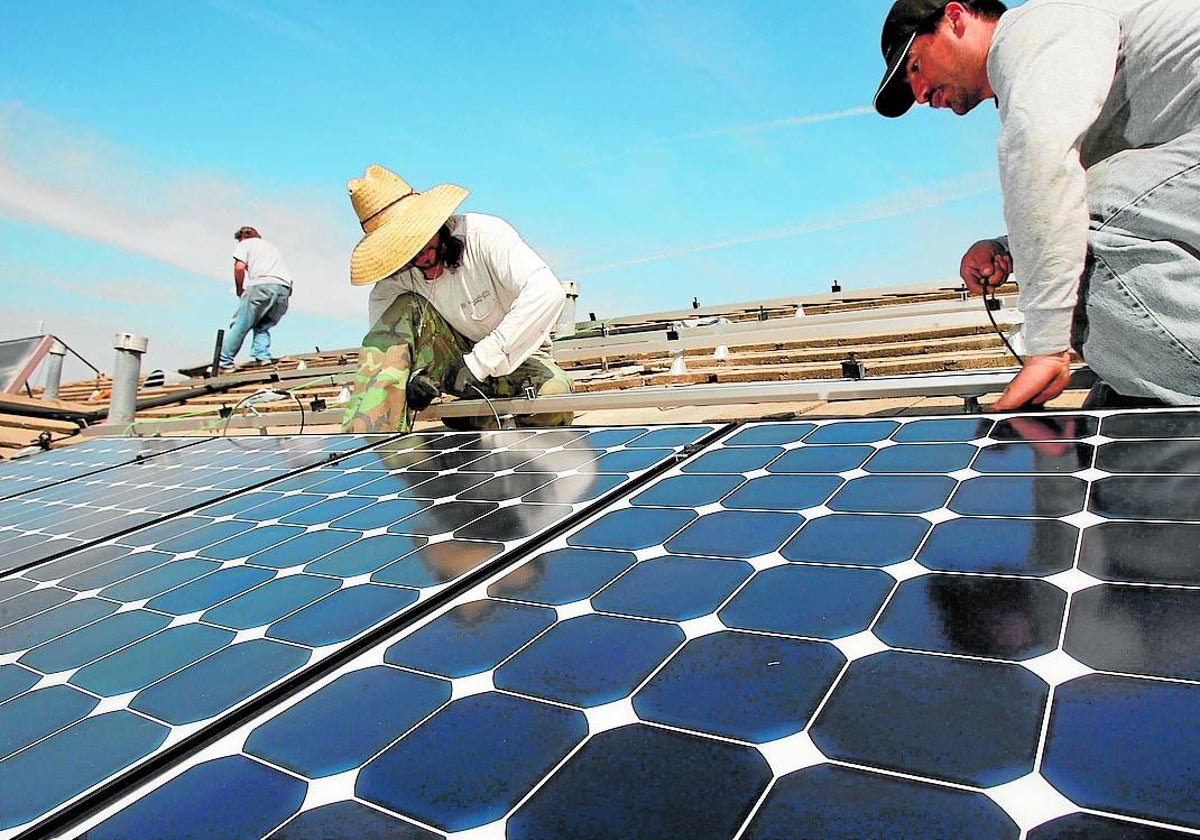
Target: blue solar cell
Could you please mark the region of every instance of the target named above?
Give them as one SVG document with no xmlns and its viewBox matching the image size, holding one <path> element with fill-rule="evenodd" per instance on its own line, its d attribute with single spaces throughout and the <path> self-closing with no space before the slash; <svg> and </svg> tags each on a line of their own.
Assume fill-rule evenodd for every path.
<svg viewBox="0 0 1200 840">
<path fill-rule="evenodd" d="M 997 519 L 964 517 L 937 524 L 917 556 L 918 562 L 930 569 L 945 571 L 1000 573 L 1045 576 L 1064 571 L 1073 565 L 1078 529 L 1067 523 L 1056 520 Z"/>
<path fill-rule="evenodd" d="M 674 447 L 685 446 L 694 442 L 712 431 L 712 427 L 706 426 L 685 427 L 654 429 L 629 442 L 628 446 L 635 448 L 652 447 Z"/>
<path fill-rule="evenodd" d="M 551 473 L 540 472 L 538 473 L 515 473 L 491 478 L 461 493 L 459 499 L 470 501 L 488 501 L 497 502 L 517 498 L 534 491 L 548 483 L 555 475 Z"/>
<path fill-rule="evenodd" d="M 0 665 L 0 703 L 4 702 L 17 695 L 29 689 L 39 681 L 40 676 L 26 669 L 14 664 Z"/>
<path fill-rule="evenodd" d="M 428 541 L 422 538 L 387 535 L 375 535 L 357 541 L 339 549 L 306 566 L 305 571 L 310 573 L 349 577 L 370 573 L 423 546 Z"/>
<path fill-rule="evenodd" d="M 636 555 L 626 552 L 563 548 L 543 553 L 518 567 L 488 588 L 488 594 L 494 597 L 505 597 L 545 604 L 564 604 L 590 597 L 636 562 Z"/>
<path fill-rule="evenodd" d="M 270 835 L 268 840 L 352 840 L 439 840 L 442 836 L 395 818 L 355 800 L 344 800 L 302 812 Z"/>
<path fill-rule="evenodd" d="M 1200 564 L 1196 563 L 1195 546 L 1200 545 L 1200 526 L 1191 524 L 1140 522 L 1105 522 L 1084 530 L 1080 548 L 1079 569 L 1103 580 L 1131 582 L 1200 585 Z"/>
<path fill-rule="evenodd" d="M 284 494 L 278 491 L 285 489 L 282 485 L 291 479 L 285 479 L 284 481 L 273 483 L 271 491 L 263 490 L 240 494 L 205 507 L 204 514 L 209 517 L 235 516 L 245 510 L 282 498 Z"/>
<path fill-rule="evenodd" d="M 642 725 L 631 725 L 598 734 L 590 740 L 508 819 L 507 830 L 510 837 L 618 837 L 624 840 L 656 840 L 686 837 L 695 840 L 723 840 L 735 836 L 773 776 L 762 754 L 754 748 Z"/>
<path fill-rule="evenodd" d="M 305 529 L 299 526 L 275 525 L 268 525 L 251 529 L 229 539 L 203 548 L 198 552 L 198 556 L 220 560 L 232 560 L 241 559 L 257 553 L 304 533 Z"/>
<path fill-rule="evenodd" d="M 724 507 L 737 509 L 784 510 L 796 511 L 821 505 L 842 485 L 842 479 L 836 476 L 816 475 L 773 475 L 751 479 L 721 502 Z"/>
<path fill-rule="evenodd" d="M 495 687 L 585 707 L 597 706 L 625 697 L 685 639 L 682 631 L 674 625 L 601 615 L 586 615 L 558 623 L 494 672 Z"/>
<path fill-rule="evenodd" d="M 999 443 L 980 449 L 972 468 L 982 473 L 1072 473 L 1092 466 L 1093 448 L 1090 444 L 1077 444 L 1065 443 L 1048 446 L 1044 443 Z"/>
<path fill-rule="evenodd" d="M 211 518 L 194 514 L 189 515 L 159 523 L 150 527 L 124 534 L 116 538 L 116 542 L 121 544 L 135 547 L 153 545 L 212 524 Z M 88 551 L 96 551 L 105 548 L 102 546 Z"/>
<path fill-rule="evenodd" d="M 245 751 L 311 779 L 322 778 L 358 767 L 451 698 L 451 685 L 447 681 L 413 674 L 382 666 L 375 666 L 345 675 L 255 729 L 246 740 Z M 353 719 L 346 719 L 346 709 L 355 709 Z"/>
<path fill-rule="evenodd" d="M 744 629 L 832 639 L 845 637 L 866 629 L 894 586 L 894 580 L 884 572 L 875 570 L 814 567 L 797 565 L 771 568 L 757 574 L 718 614 L 725 626 Z"/>
<path fill-rule="evenodd" d="M 402 474 L 395 475 L 385 474 L 359 487 L 355 494 L 377 498 L 393 494 L 405 495 L 413 486 L 434 478 L 437 474 L 430 472 L 418 472 L 408 471 Z"/>
<path fill-rule="evenodd" d="M 1087 489 L 1087 482 L 1071 476 L 986 476 L 962 481 L 949 505 L 950 509 L 960 514 L 973 515 L 1063 517 L 1083 510 Z"/>
<path fill-rule="evenodd" d="M 521 496 L 523 502 L 545 502 L 566 501 L 581 502 L 593 500 L 623 485 L 629 480 L 625 474 L 579 474 L 555 479 L 537 490 Z"/>
<path fill-rule="evenodd" d="M 359 774 L 355 792 L 361 798 L 447 831 L 460 831 L 489 823 L 503 816 L 587 734 L 586 718 L 579 712 L 490 691 L 453 702 L 366 765 Z"/>
<path fill-rule="evenodd" d="M 311 656 L 309 651 L 263 639 L 252 639 L 223 648 L 211 656 L 187 667 L 139 693 L 129 706 L 170 724 L 179 725 L 212 718 L 265 688 L 305 664 Z"/>
<path fill-rule="evenodd" d="M 637 505 L 683 507 L 696 507 L 717 502 L 730 492 L 744 483 L 744 479 L 734 475 L 679 475 L 662 479 L 632 498 L 631 503 Z"/>
<path fill-rule="evenodd" d="M 874 447 L 849 445 L 839 446 L 808 446 L 788 451 L 766 468 L 773 473 L 840 473 L 858 468 L 872 455 L 877 451 Z"/>
<path fill-rule="evenodd" d="M 330 523 L 332 527 L 356 530 L 370 530 L 386 527 L 429 506 L 429 502 L 410 499 L 396 499 L 373 503 L 351 514 L 337 518 Z"/>
<path fill-rule="evenodd" d="M 372 575 L 371 581 L 422 588 L 441 585 L 460 577 L 503 552 L 503 545 L 494 543 L 472 542 L 450 539 L 427 545 L 396 561 Z"/>
<path fill-rule="evenodd" d="M 1043 581 L 963 575 L 930 574 L 902 582 L 885 609 L 874 629 L 875 634 L 889 646 L 1007 660 L 1026 660 L 1049 652 L 1057 648 L 1066 602 L 1066 592 Z"/>
<path fill-rule="evenodd" d="M 1194 631 L 1200 621 L 1200 590 L 1104 584 L 1080 591 L 1074 595 L 1063 648 L 1077 659 L 1098 670 L 1191 680 L 1200 679 L 1200 645 Z"/>
<path fill-rule="evenodd" d="M 808 435 L 805 439 L 806 444 L 856 444 L 876 442 L 887 438 L 902 424 L 892 420 L 882 420 L 878 421 L 854 422 L 844 422 L 825 425 Z"/>
<path fill-rule="evenodd" d="M 94 598 L 90 598 L 64 604 L 13 624 L 0 631 L 0 653 L 10 653 L 35 646 L 110 614 L 120 607 L 117 603 Z"/>
<path fill-rule="evenodd" d="M 36 818 L 140 759 L 161 745 L 167 734 L 166 728 L 126 711 L 114 711 L 83 720 L 0 762 L 0 790 L 4 791 L 5 807 L 0 813 L 0 829 L 18 826 Z"/>
<path fill-rule="evenodd" d="M 248 590 L 274 577 L 274 571 L 244 566 L 224 568 L 151 599 L 146 605 L 151 609 L 178 615 L 203 611 L 225 600 Z"/>
<path fill-rule="evenodd" d="M 776 551 L 804 522 L 804 518 L 797 514 L 739 511 L 722 511 L 702 516 L 663 544 L 668 551 L 679 553 L 742 558 L 758 556 Z"/>
<path fill-rule="evenodd" d="M 57 685 L 33 691 L 0 706 L 0 760 L 48 735 L 81 719 L 99 704 L 100 700 L 63 685 Z"/>
<path fill-rule="evenodd" d="M 1098 480 L 1093 484 L 1088 509 L 1102 517 L 1118 519 L 1146 519 L 1196 521 L 1200 520 L 1200 508 L 1194 501 L 1200 497 L 1200 476 L 1145 476 L 1119 475 Z"/>
<path fill-rule="evenodd" d="M 511 541 L 528 537 L 556 523 L 570 514 L 573 509 L 568 505 L 536 504 L 523 504 L 500 508 L 455 531 L 454 536 L 465 539 L 471 539 Z"/>
<path fill-rule="evenodd" d="M 1027 840 L 1192 840 L 1197 835 L 1154 826 L 1078 812 L 1043 824 L 1029 831 Z"/>
<path fill-rule="evenodd" d="M 683 621 L 709 614 L 724 602 L 754 571 L 748 563 L 666 556 L 643 561 L 592 599 L 596 610 L 666 620 Z"/>
<path fill-rule="evenodd" d="M 356 532 L 348 532 L 329 529 L 323 529 L 306 533 L 266 550 L 249 557 L 247 563 L 270 568 L 286 568 L 306 564 L 323 555 L 353 542 L 362 536 Z"/>
<path fill-rule="evenodd" d="M 319 502 L 323 497 L 319 495 L 306 493 L 300 493 L 295 495 L 283 496 L 269 502 L 240 510 L 236 515 L 241 520 L 256 522 L 282 518 Z"/>
<path fill-rule="evenodd" d="M 374 503 L 372 499 L 352 496 L 346 496 L 327 499 L 311 506 L 284 516 L 279 520 L 285 524 L 293 524 L 309 526 L 329 523 Z"/>
<path fill-rule="evenodd" d="M 87 840 L 124 840 L 153 837 L 157 840 L 198 840 L 202 838 L 252 838 L 263 836 L 296 812 L 303 802 L 306 789 L 304 782 L 242 756 L 229 756 L 193 767 L 157 790 L 115 814 L 88 833 Z"/>
<path fill-rule="evenodd" d="M 763 468 L 780 456 L 785 451 L 780 447 L 739 447 L 737 448 L 720 448 L 707 451 L 682 465 L 681 470 L 686 473 L 741 473 Z"/>
<path fill-rule="evenodd" d="M 417 497 L 427 499 L 433 499 L 452 498 L 465 491 L 487 480 L 489 476 L 485 473 L 471 472 L 463 472 L 436 476 L 420 483 L 413 481 L 399 493 L 404 497 Z"/>
<path fill-rule="evenodd" d="M 61 586 L 79 591 L 86 591 L 106 587 L 132 576 L 164 564 L 171 559 L 172 555 L 165 552 L 152 550 L 136 552 L 102 564 L 93 568 L 67 577 L 59 582 Z"/>
<path fill-rule="evenodd" d="M 821 764 L 780 778 L 743 836 L 748 840 L 760 840 L 796 836 L 800 826 L 804 836 L 829 840 L 859 840 L 870 837 L 920 838 L 924 840 L 1017 840 L 1021 830 L 996 803 L 983 794 L 827 764 Z"/>
<path fill-rule="evenodd" d="M 434 505 L 419 513 L 387 528 L 389 533 L 423 535 L 434 535 L 456 530 L 476 520 L 498 508 L 498 504 L 493 502 L 451 501 Z"/>
<path fill-rule="evenodd" d="M 595 460 L 594 469 L 599 472 L 618 473 L 626 473 L 644 470 L 667 459 L 673 454 L 673 450 L 650 448 L 630 448 L 605 454 Z"/>
<path fill-rule="evenodd" d="M 286 618 L 272 625 L 267 635 L 274 638 L 315 647 L 342 642 L 393 615 L 417 600 L 418 594 L 413 590 L 364 584 L 338 591 Z"/>
<path fill-rule="evenodd" d="M 53 587 L 29 592 L 11 598 L 3 605 L 3 609 L 0 613 L 0 627 L 8 626 L 48 609 L 64 603 L 73 597 L 73 593 L 62 589 Z"/>
<path fill-rule="evenodd" d="M 219 568 L 221 564 L 215 561 L 192 558 L 172 561 L 101 590 L 99 596 L 125 602 L 150 598 L 182 584 L 189 582 Z"/>
<path fill-rule="evenodd" d="M 453 678 L 473 675 L 494 667 L 554 623 L 556 614 L 550 609 L 484 599 L 460 605 L 389 647 L 384 658 L 386 662 Z"/>
<path fill-rule="evenodd" d="M 880 450 L 867 461 L 863 468 L 873 473 L 938 473 L 953 472 L 967 467 L 978 451 L 976 447 L 965 443 L 938 443 L 898 445 Z"/>
<path fill-rule="evenodd" d="M 604 449 L 625 444 L 643 434 L 647 429 L 636 427 L 625 428 L 607 429 L 590 432 L 584 437 L 565 445 L 569 448 L 577 448 Z"/>
<path fill-rule="evenodd" d="M 808 521 L 795 536 L 781 548 L 781 555 L 791 561 L 855 565 L 886 566 L 911 559 L 930 527 L 929 521 L 916 516 L 851 514 L 833 514 Z"/>
<path fill-rule="evenodd" d="M 142 610 L 132 610 L 110 616 L 29 650 L 19 659 L 22 663 L 48 674 L 81 667 L 164 628 L 171 621 L 168 617 Z"/>
<path fill-rule="evenodd" d="M 110 560 L 127 555 L 132 549 L 123 545 L 111 544 L 98 546 L 74 552 L 60 559 L 38 565 L 22 572 L 22 577 L 41 582 L 56 580 L 102 564 Z"/>
<path fill-rule="evenodd" d="M 639 718 L 758 744 L 801 732 L 845 664 L 845 657 L 829 643 L 770 637 L 747 633 L 724 631 L 691 639 L 632 699 Z"/>
<path fill-rule="evenodd" d="M 979 787 L 989 787 L 1011 781 L 1032 771 L 1049 687 L 1022 666 L 886 650 L 852 662 L 809 731 L 820 750 L 830 758 Z"/>
<path fill-rule="evenodd" d="M 942 507 L 955 489 L 956 483 L 954 479 L 939 475 L 871 475 L 849 481 L 828 503 L 828 507 L 834 511 L 893 513 L 923 513 Z"/>
<path fill-rule="evenodd" d="M 307 574 L 296 574 L 272 580 L 207 611 L 201 617 L 203 621 L 237 629 L 247 629 L 268 624 L 297 610 L 338 589 L 340 585 L 339 581 Z"/>
<path fill-rule="evenodd" d="M 155 547 L 160 552 L 179 553 L 198 550 L 244 532 L 255 526 L 251 523 L 232 520 L 208 523 L 200 522 L 196 524 L 205 526 L 158 543 Z"/>
<path fill-rule="evenodd" d="M 1200 716 L 1200 686 L 1094 673 L 1058 686 L 1041 772 L 1064 795 L 1082 807 L 1126 814 L 1193 827 L 1200 826 L 1200 762 L 1200 729 L 1191 724 Z"/>
<path fill-rule="evenodd" d="M 351 491 L 377 477 L 373 473 L 365 472 L 342 472 L 334 468 L 329 470 L 323 470 L 317 475 L 325 479 L 309 487 L 310 492 L 328 494 Z"/>
<path fill-rule="evenodd" d="M 985 418 L 953 418 L 951 419 L 937 419 L 919 420 L 904 424 L 891 438 L 896 441 L 904 443 L 925 442 L 964 442 L 986 437 L 993 427 L 993 421 Z"/>
<path fill-rule="evenodd" d="M 112 696 L 140 689 L 170 673 L 212 653 L 228 644 L 235 636 L 232 632 L 201 625 L 180 625 L 160 632 L 82 668 L 71 677 L 70 683 L 103 696 Z"/>
<path fill-rule="evenodd" d="M 800 440 L 815 428 L 815 424 L 809 423 L 785 423 L 777 424 L 751 426 L 743 429 L 732 436 L 722 441 L 722 446 L 782 445 Z"/>
</svg>

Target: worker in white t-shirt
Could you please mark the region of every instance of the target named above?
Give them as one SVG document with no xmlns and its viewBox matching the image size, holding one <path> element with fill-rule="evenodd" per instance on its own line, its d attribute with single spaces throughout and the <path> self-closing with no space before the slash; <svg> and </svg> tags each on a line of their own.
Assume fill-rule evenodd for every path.
<svg viewBox="0 0 1200 840">
<path fill-rule="evenodd" d="M 1053 399 L 1068 383 L 1071 346 L 1080 352 L 1102 381 L 1085 403 L 1086 407 L 1200 404 L 1200 167 L 1200 5 L 1196 0 L 1030 0 L 1010 11 L 1001 0 L 897 0 L 885 21 L 881 42 L 887 69 L 875 98 L 875 109 L 884 116 L 899 117 L 915 103 L 966 113 L 985 100 L 995 100 L 1000 116 L 999 164 L 1007 237 L 979 241 L 969 248 L 959 266 L 963 281 L 975 293 L 1001 284 L 1012 270 L 1018 275 L 1027 351 L 1022 368 L 993 407 L 1008 410 Z"/>
<path fill-rule="evenodd" d="M 469 191 L 446 183 L 417 194 L 401 177 L 379 165 L 371 165 L 363 177 L 349 181 L 350 198 L 365 234 L 351 256 L 350 278 L 353 285 L 374 284 L 369 301 L 371 328 L 363 341 L 355 385 L 343 419 L 343 429 L 356 432 L 407 431 L 411 426 L 410 411 L 420 411 L 443 392 L 463 397 L 547 396 L 572 392 L 573 382 L 549 355 L 549 334 L 566 299 L 560 282 L 542 258 L 503 219 L 479 213 L 453 214 Z M 569 413 L 516 416 L 517 425 L 568 425 L 574 416 Z M 444 419 L 453 428 L 481 428 L 495 424 L 492 417 Z"/>
<path fill-rule="evenodd" d="M 243 225 L 234 235 L 236 244 L 233 250 L 235 288 L 239 299 L 238 309 L 222 343 L 220 362 L 221 368 L 231 368 L 248 332 L 253 332 L 251 355 L 256 363 L 265 364 L 273 362 L 270 352 L 270 329 L 278 323 L 287 311 L 293 283 L 292 277 L 277 247 L 262 238 L 255 228 Z"/>
</svg>

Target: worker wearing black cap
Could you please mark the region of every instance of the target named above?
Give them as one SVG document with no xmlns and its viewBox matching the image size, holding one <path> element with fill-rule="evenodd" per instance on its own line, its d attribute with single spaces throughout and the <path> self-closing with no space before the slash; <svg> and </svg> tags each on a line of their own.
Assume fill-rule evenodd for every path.
<svg viewBox="0 0 1200 840">
<path fill-rule="evenodd" d="M 884 23 L 881 46 L 887 68 L 873 104 L 882 116 L 899 117 L 916 102 L 965 114 L 985 100 L 995 100 L 1000 115 L 999 164 L 1008 237 L 974 243 L 962 258 L 961 277 L 974 293 L 1002 283 L 1013 270 L 1018 276 L 1028 352 L 1023 366 L 994 407 L 1003 410 L 1054 399 L 1067 385 L 1071 346 L 1080 352 L 1106 385 L 1110 404 L 1153 402 L 1179 405 L 1200 403 L 1200 109 L 1200 14 L 1196 0 L 1031 0 L 1010 11 L 998 0 L 897 0 Z"/>
</svg>

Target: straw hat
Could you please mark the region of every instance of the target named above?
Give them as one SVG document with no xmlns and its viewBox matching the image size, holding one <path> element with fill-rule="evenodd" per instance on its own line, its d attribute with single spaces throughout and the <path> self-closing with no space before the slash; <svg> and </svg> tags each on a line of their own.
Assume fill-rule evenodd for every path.
<svg viewBox="0 0 1200 840">
<path fill-rule="evenodd" d="M 377 164 L 368 166 L 363 177 L 348 181 L 349 196 L 365 235 L 351 253 L 350 278 L 352 285 L 367 285 L 388 277 L 414 258 L 452 214 L 469 193 L 467 189 L 451 184 L 439 185 L 419 194 L 397 174 Z"/>
</svg>

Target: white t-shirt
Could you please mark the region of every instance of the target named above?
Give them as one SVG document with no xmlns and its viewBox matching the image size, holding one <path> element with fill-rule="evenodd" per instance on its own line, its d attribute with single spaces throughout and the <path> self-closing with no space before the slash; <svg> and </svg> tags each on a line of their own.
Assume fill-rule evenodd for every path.
<svg viewBox="0 0 1200 840">
<path fill-rule="evenodd" d="M 292 277 L 278 249 L 272 244 L 261 238 L 247 238 L 235 243 L 233 251 L 233 259 L 245 263 L 247 267 L 244 287 L 263 284 L 281 284 L 291 289 L 293 284 Z"/>
<path fill-rule="evenodd" d="M 1160 145 L 1200 128 L 1200 4 L 1195 0 L 1032 0 L 1002 15 L 987 57 L 988 80 L 996 94 L 1002 124 L 998 152 L 1008 243 L 1021 284 L 1020 307 L 1025 315 L 1027 350 L 1033 354 L 1057 353 L 1069 347 L 1071 319 L 1086 258 L 1089 212 L 1085 169 L 1121 150 Z"/>
<path fill-rule="evenodd" d="M 468 367 L 479 378 L 509 374 L 541 346 L 548 345 L 548 337 L 565 300 L 565 293 L 553 272 L 508 223 L 496 217 L 477 213 L 466 213 L 447 220 L 456 236 L 466 242 L 460 268 L 445 270 L 437 280 L 427 281 L 418 269 L 399 272 L 375 284 L 369 298 L 369 318 L 372 326 L 400 294 L 413 291 L 425 297 L 452 327 L 476 345 L 465 357 Z"/>
</svg>

